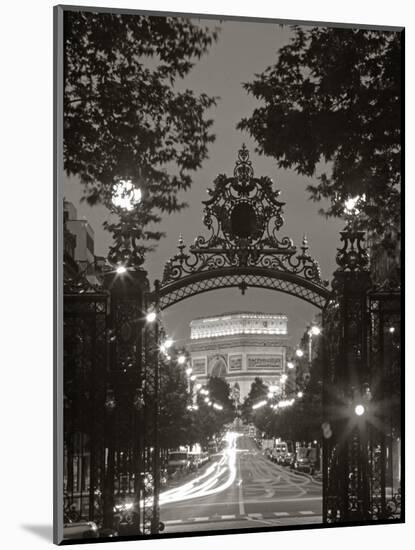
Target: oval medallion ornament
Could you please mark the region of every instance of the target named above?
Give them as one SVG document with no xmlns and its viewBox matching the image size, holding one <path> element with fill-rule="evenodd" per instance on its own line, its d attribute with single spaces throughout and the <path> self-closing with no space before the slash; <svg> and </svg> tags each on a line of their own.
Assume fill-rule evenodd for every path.
<svg viewBox="0 0 415 550">
<path fill-rule="evenodd" d="M 257 217 L 254 209 L 248 202 L 241 202 L 234 207 L 231 214 L 231 234 L 241 238 L 248 238 L 253 236 L 257 228 Z"/>
</svg>

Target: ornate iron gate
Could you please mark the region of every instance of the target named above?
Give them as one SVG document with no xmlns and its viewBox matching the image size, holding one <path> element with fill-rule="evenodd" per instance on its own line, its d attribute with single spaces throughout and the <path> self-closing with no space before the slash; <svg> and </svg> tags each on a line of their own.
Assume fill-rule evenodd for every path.
<svg viewBox="0 0 415 550">
<path fill-rule="evenodd" d="M 369 459 L 372 473 L 370 490 L 372 499 L 371 506 L 372 518 L 381 520 L 393 518 L 399 519 L 402 513 L 401 504 L 401 405 L 402 389 L 401 366 L 401 313 L 400 292 L 395 288 L 385 288 L 372 290 L 369 294 L 370 340 L 369 366 L 372 374 L 372 390 L 377 422 L 369 425 L 370 451 Z"/>
<path fill-rule="evenodd" d="M 400 485 L 400 328 L 400 292 L 374 291 L 369 276 L 367 251 L 362 246 L 364 233 L 350 231 L 341 232 L 344 247 L 339 250 L 337 257 L 339 268 L 334 275 L 332 296 L 323 313 L 325 341 L 325 366 L 323 396 L 324 418 L 323 521 L 329 523 L 366 522 L 376 520 L 401 519 Z"/>
<path fill-rule="evenodd" d="M 329 523 L 382 519 L 400 516 L 399 467 L 400 416 L 395 409 L 400 407 L 400 382 L 399 343 L 400 329 L 399 294 L 372 291 L 369 277 L 367 252 L 362 248 L 363 233 L 347 230 L 341 233 L 343 245 L 336 258 L 340 268 L 335 272 L 332 292 L 321 276 L 319 266 L 310 255 L 306 236 L 299 251 L 289 237 L 278 238 L 283 222 L 283 204 L 269 178 L 255 178 L 247 149 L 243 146 L 239 153 L 233 176 L 218 175 L 205 205 L 203 222 L 209 233 L 208 237 L 198 236 L 188 250 L 180 236 L 177 254 L 166 263 L 162 280 L 151 293 L 134 238 L 123 238 L 115 247 L 124 260 L 130 258 L 128 276 L 123 281 L 108 273 L 103 288 L 92 287 L 84 279 L 80 284 L 68 283 L 65 289 L 64 371 L 65 385 L 65 504 L 76 508 L 76 513 L 92 520 L 101 520 L 105 527 L 116 527 L 121 534 L 147 535 L 159 532 L 159 500 L 161 461 L 158 429 L 160 377 L 159 339 L 162 328 L 158 321 L 151 326 L 146 325 L 144 317 L 149 305 L 159 311 L 196 294 L 221 288 L 236 287 L 244 294 L 249 286 L 288 293 L 323 309 L 325 349 L 323 448 L 323 520 Z M 128 498 L 134 505 L 135 515 L 126 521 Z"/>
<path fill-rule="evenodd" d="M 105 402 L 108 372 L 107 363 L 108 293 L 89 284 L 85 278 L 74 282 L 67 281 L 65 286 L 64 305 L 64 469 L 64 513 L 66 520 L 77 520 L 82 517 L 92 521 L 101 521 L 103 512 L 103 499 L 102 490 L 106 473 L 106 460 L 104 451 L 105 425 L 102 414 Z"/>
</svg>

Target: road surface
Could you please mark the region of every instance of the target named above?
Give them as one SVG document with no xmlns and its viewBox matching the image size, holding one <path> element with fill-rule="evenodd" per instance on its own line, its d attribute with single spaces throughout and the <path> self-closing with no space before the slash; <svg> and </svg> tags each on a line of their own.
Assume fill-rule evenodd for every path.
<svg viewBox="0 0 415 550">
<path fill-rule="evenodd" d="M 237 529 L 247 528 L 321 523 L 322 489 L 321 484 L 308 475 L 299 473 L 273 463 L 262 454 L 251 438 L 230 433 L 228 439 L 228 446 L 221 454 L 216 456 L 190 481 L 185 480 L 178 486 L 161 494 L 161 520 L 165 525 L 165 533 Z"/>
</svg>

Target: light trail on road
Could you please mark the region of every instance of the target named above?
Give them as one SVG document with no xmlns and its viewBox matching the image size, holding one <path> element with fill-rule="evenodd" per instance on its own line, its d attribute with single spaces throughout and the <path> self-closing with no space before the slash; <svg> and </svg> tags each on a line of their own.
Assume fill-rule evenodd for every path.
<svg viewBox="0 0 415 550">
<path fill-rule="evenodd" d="M 160 494 L 160 506 L 177 502 L 213 495 L 224 491 L 232 485 L 236 478 L 236 440 L 241 434 L 234 432 L 227 432 L 225 436 L 227 446 L 224 450 L 221 459 L 208 468 L 204 474 L 187 483 L 182 486 L 166 491 Z"/>
</svg>

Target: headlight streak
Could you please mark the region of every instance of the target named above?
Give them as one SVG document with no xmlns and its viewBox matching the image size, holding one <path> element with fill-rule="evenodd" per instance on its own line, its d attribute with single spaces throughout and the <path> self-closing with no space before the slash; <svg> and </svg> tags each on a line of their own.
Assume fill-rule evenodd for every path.
<svg viewBox="0 0 415 550">
<path fill-rule="evenodd" d="M 240 434 L 233 432 L 228 432 L 225 436 L 228 446 L 224 451 L 220 460 L 207 469 L 205 473 L 180 487 L 166 491 L 160 494 L 160 506 L 173 503 L 212 495 L 223 491 L 230 487 L 234 482 L 236 478 L 236 440 Z M 227 475 L 225 480 L 220 479 Z"/>
</svg>

